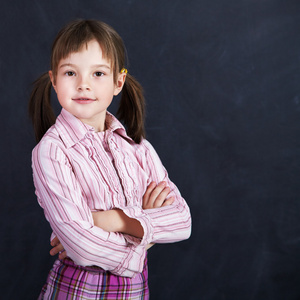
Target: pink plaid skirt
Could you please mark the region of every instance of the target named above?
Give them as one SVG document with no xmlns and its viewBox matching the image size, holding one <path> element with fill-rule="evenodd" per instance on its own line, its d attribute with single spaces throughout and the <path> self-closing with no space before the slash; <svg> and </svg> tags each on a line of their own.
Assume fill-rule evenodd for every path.
<svg viewBox="0 0 300 300">
<path fill-rule="evenodd" d="M 63 260 L 56 260 L 48 276 L 47 281 L 42 290 L 38 300 L 47 299 L 65 300 L 84 299 L 88 300 L 93 299 L 149 299 L 148 276 L 147 258 L 145 261 L 143 272 L 137 275 L 133 278 L 123 277 L 115 275 L 96 266 L 86 267 L 75 265 L 71 259 L 67 258 Z"/>
</svg>

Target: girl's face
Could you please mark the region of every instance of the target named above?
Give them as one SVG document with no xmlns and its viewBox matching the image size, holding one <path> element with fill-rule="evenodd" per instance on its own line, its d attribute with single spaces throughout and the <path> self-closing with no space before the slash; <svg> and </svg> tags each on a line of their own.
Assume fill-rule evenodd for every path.
<svg viewBox="0 0 300 300">
<path fill-rule="evenodd" d="M 121 91 L 127 74 L 120 73 L 116 82 L 114 82 L 114 75 L 109 61 L 103 57 L 101 48 L 97 41 L 92 40 L 79 52 L 71 53 L 68 57 L 61 60 L 58 65 L 56 77 L 49 71 L 50 78 L 53 86 L 57 94 L 58 101 L 63 108 L 85 123 L 94 127 L 96 131 L 101 131 L 105 130 L 104 126 L 105 122 L 106 111 L 112 100 L 114 95 L 117 95 Z"/>
</svg>

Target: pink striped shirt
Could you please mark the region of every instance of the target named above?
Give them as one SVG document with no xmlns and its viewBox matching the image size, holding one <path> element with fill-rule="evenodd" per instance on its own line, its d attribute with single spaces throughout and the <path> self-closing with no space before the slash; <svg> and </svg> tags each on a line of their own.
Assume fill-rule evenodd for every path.
<svg viewBox="0 0 300 300">
<path fill-rule="evenodd" d="M 83 123 L 63 108 L 55 123 L 48 131 L 40 142 L 34 149 L 32 155 L 33 176 L 37 198 L 54 233 L 59 239 L 68 255 L 76 264 L 84 266 L 96 265 L 117 275 L 131 277 L 142 271 L 146 253 L 145 246 L 150 243 L 169 243 L 186 239 L 190 236 L 191 228 L 191 218 L 189 209 L 177 188 L 169 179 L 167 173 L 154 149 L 148 141 L 144 139 L 140 144 L 136 144 L 128 137 L 122 124 L 112 115 L 107 112 L 106 123 L 107 131 L 96 133 L 93 128 Z M 113 208 L 120 208 L 130 217 L 139 220 L 144 230 L 144 235 L 142 239 L 120 233 L 107 232 L 98 227 L 94 226 L 92 212 L 98 210 L 109 210 Z M 166 181 L 171 190 L 170 196 L 176 196 L 173 204 L 165 207 L 142 210 L 142 198 L 148 186 L 152 181 L 158 182 Z"/>
</svg>

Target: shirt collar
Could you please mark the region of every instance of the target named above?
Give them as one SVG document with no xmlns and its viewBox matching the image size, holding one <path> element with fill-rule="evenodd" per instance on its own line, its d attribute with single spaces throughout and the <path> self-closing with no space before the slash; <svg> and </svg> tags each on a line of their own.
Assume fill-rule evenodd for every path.
<svg viewBox="0 0 300 300">
<path fill-rule="evenodd" d="M 95 131 L 93 127 L 84 123 L 70 113 L 63 108 L 61 112 L 57 118 L 55 126 L 61 138 L 65 144 L 68 149 L 73 146 L 81 140 L 85 138 L 86 134 L 89 132 L 93 132 Z M 106 121 L 105 119 L 107 130 L 113 133 L 116 133 L 126 139 L 130 142 L 133 142 L 131 138 L 128 136 L 124 127 L 118 119 L 111 114 L 112 113 L 107 112 L 106 115 Z"/>
</svg>

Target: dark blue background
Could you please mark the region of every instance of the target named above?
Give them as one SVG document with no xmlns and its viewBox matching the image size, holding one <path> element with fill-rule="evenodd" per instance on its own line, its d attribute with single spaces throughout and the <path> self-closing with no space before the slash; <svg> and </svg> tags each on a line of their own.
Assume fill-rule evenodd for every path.
<svg viewBox="0 0 300 300">
<path fill-rule="evenodd" d="M 300 0 L 230 0 L 154 1 L 122 0 L 100 1 L 59 0 L 13 1 L 3 0 L 1 4 L 0 49 L 1 132 L 0 247 L 1 260 L 0 283 L 1 299 L 36 299 L 54 259 L 48 255 L 50 229 L 35 198 L 31 173 L 31 151 L 35 144 L 32 128 L 27 115 L 27 105 L 32 82 L 43 72 L 49 69 L 50 48 L 57 31 L 66 23 L 75 18 L 96 18 L 111 24 L 122 36 L 127 47 L 130 63 L 129 70 L 144 86 L 147 103 L 147 138 L 152 142 L 169 172 L 170 177 L 178 186 L 190 206 L 193 219 L 193 233 L 188 241 L 167 245 L 157 245 L 151 249 L 149 255 L 151 299 L 250 300 L 285 300 L 300 299 L 300 83 Z M 117 106 L 115 102 L 111 110 L 115 112 Z"/>
</svg>

